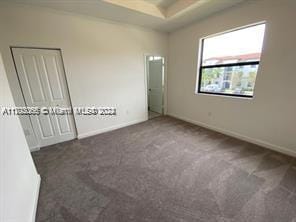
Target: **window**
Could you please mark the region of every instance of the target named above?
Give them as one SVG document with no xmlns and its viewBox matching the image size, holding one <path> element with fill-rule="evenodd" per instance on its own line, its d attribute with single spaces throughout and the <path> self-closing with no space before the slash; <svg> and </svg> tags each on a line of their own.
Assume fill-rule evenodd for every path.
<svg viewBox="0 0 296 222">
<path fill-rule="evenodd" d="M 149 56 L 149 61 L 160 60 L 163 58 L 159 56 Z"/>
<path fill-rule="evenodd" d="M 244 97 L 253 97 L 256 78 L 259 65 L 265 29 L 265 24 L 259 24 L 216 35 L 201 39 L 200 65 L 199 70 L 198 89 L 198 93 L 213 94 Z"/>
</svg>

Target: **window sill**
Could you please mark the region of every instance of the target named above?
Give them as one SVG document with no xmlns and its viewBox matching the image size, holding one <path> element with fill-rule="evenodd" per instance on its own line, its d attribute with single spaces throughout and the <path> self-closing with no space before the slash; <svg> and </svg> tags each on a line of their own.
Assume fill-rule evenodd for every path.
<svg viewBox="0 0 296 222">
<path fill-rule="evenodd" d="M 251 100 L 255 97 L 254 96 L 238 95 L 223 94 L 219 93 L 215 93 L 201 92 L 195 92 L 195 95 L 200 96 L 198 95 L 205 96 L 214 96 L 227 98 L 242 99 Z"/>
</svg>

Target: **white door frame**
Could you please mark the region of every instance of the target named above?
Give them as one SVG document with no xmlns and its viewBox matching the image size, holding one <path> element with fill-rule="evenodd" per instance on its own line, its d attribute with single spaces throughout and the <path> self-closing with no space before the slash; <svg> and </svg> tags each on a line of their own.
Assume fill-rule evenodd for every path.
<svg viewBox="0 0 296 222">
<path fill-rule="evenodd" d="M 13 54 L 13 48 L 33 49 L 50 50 L 55 50 L 60 52 L 61 58 L 62 67 L 64 72 L 65 78 L 65 86 L 68 93 L 68 94 L 70 106 L 73 109 L 71 96 L 68 85 L 68 81 L 64 63 L 62 49 L 60 48 L 54 48 L 42 47 L 38 47 L 14 46 L 10 46 L 10 50 L 12 58 L 14 65 L 15 72 L 17 76 L 18 82 L 18 86 L 21 92 L 23 101 L 24 101 L 25 106 L 27 106 L 27 103 L 24 95 L 19 76 L 16 66 Z M 76 140 L 78 137 L 78 133 L 76 124 L 76 120 L 73 112 L 73 126 Z M 38 143 L 38 148 L 35 150 L 40 150 L 40 145 L 36 133 L 32 124 L 32 121 L 30 116 L 28 116 L 29 118 L 32 129 L 33 132 Z"/>
<path fill-rule="evenodd" d="M 150 56 L 158 56 L 163 58 L 164 59 L 164 63 L 163 80 L 163 87 L 162 91 L 163 103 L 163 111 L 162 115 L 166 115 L 167 113 L 167 60 L 166 56 L 159 54 L 145 53 L 144 56 L 144 76 L 145 94 L 145 102 L 146 118 L 148 121 L 148 88 L 149 84 L 148 79 L 149 71 L 147 65 L 147 58 Z"/>
</svg>

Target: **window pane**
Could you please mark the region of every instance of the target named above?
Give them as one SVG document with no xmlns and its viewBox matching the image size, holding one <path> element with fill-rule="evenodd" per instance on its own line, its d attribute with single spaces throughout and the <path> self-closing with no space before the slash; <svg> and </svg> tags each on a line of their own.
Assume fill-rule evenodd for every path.
<svg viewBox="0 0 296 222">
<path fill-rule="evenodd" d="M 261 53 L 262 45 L 264 36 L 265 24 L 258 25 L 233 31 L 223 34 L 211 37 L 205 38 L 203 41 L 202 65 L 209 65 L 224 64 L 242 62 L 255 61 L 259 61 Z"/>
<path fill-rule="evenodd" d="M 253 92 L 258 68 L 258 64 L 254 65 L 232 66 L 225 67 L 207 68 L 202 68 L 202 76 L 200 88 L 201 92 L 236 95 L 253 96 Z"/>
</svg>

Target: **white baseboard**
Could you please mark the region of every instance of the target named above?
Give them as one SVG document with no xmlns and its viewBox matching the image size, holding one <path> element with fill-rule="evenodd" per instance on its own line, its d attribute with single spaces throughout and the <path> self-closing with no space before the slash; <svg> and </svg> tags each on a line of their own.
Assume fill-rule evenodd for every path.
<svg viewBox="0 0 296 222">
<path fill-rule="evenodd" d="M 41 150 L 40 149 L 40 147 L 39 146 L 36 146 L 28 148 L 30 149 L 30 152 L 33 152 Z"/>
<path fill-rule="evenodd" d="M 107 132 L 111 131 L 128 126 L 143 122 L 147 120 L 147 118 L 145 118 L 143 119 L 137 120 L 121 124 L 120 124 L 113 126 L 101 129 L 94 131 L 89 132 L 80 134 L 76 137 L 79 139 L 80 139 L 96 135 Z"/>
<path fill-rule="evenodd" d="M 272 144 L 268 142 L 258 139 L 249 137 L 232 131 L 220 128 L 201 122 L 188 118 L 177 115 L 172 113 L 168 113 L 167 115 L 193 124 L 212 130 L 238 139 L 255 144 L 284 154 L 291 156 L 296 157 L 296 151 L 294 151 L 288 148 L 277 145 Z"/>
<path fill-rule="evenodd" d="M 38 205 L 39 194 L 41 182 L 41 178 L 39 174 L 38 175 L 37 181 L 37 185 L 34 195 L 34 206 L 32 214 L 32 222 L 35 222 L 36 218 L 37 209 Z"/>
</svg>

